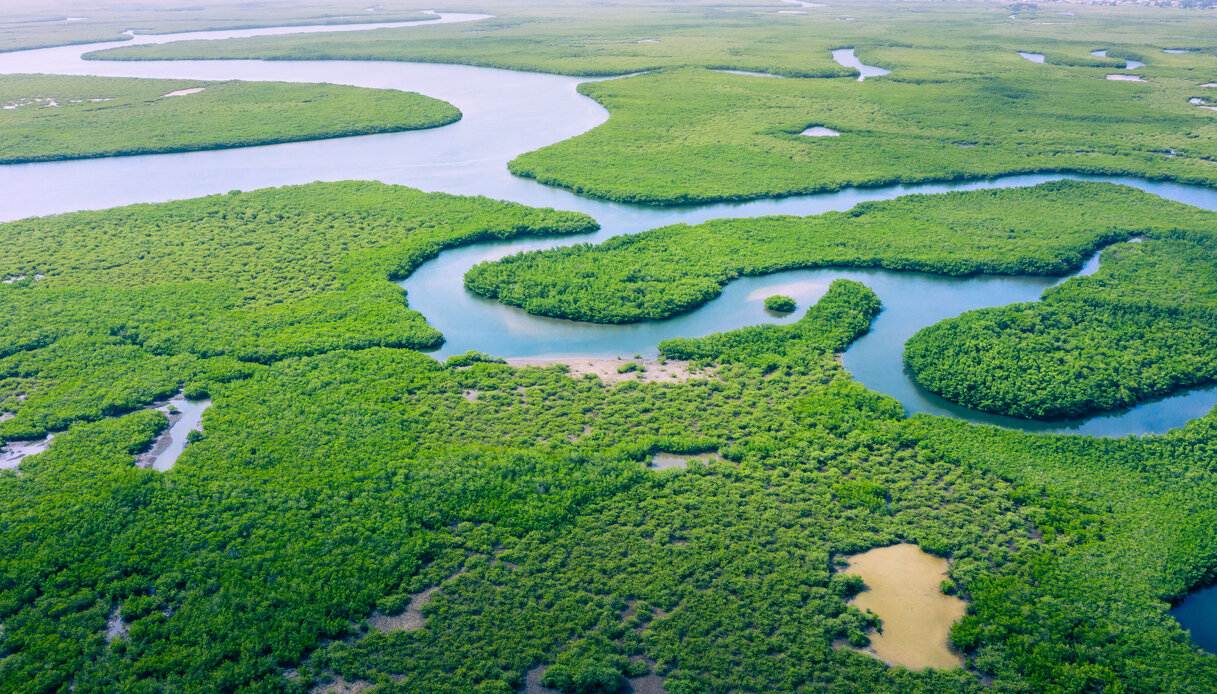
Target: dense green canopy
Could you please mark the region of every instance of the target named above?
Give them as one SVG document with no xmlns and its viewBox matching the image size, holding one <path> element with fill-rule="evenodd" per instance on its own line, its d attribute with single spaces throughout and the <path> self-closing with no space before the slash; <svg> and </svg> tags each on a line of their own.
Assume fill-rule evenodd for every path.
<svg viewBox="0 0 1217 694">
<path fill-rule="evenodd" d="M 330 85 L 259 82 L 212 82 L 47 75 L 2 75 L 0 83 L 0 164 L 225 148 L 428 128 L 452 123 L 461 117 L 459 110 L 445 102 L 414 93 Z"/>
</svg>

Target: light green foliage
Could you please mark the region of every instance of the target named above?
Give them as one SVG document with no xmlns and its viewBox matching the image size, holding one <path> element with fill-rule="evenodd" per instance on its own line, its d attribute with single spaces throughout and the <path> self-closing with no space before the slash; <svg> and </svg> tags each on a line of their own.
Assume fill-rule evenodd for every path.
<svg viewBox="0 0 1217 694">
<path fill-rule="evenodd" d="M 847 212 L 813 216 L 717 220 L 694 226 L 677 225 L 621 237 L 594 246 L 586 244 L 518 255 L 473 267 L 464 281 L 470 290 L 538 314 L 602 322 L 625 322 L 666 317 L 695 307 L 717 296 L 723 285 L 735 278 L 798 268 L 829 267 L 877 267 L 964 276 L 983 272 L 1003 274 L 1062 274 L 1081 265 L 1086 257 L 1105 244 L 1139 235 L 1168 234 L 1178 230 L 1199 232 L 1217 229 L 1217 215 L 1121 186 L 1064 181 L 1023 188 L 905 197 L 890 201 L 863 204 Z"/>
<path fill-rule="evenodd" d="M 27 220 L 0 225 L 0 276 L 14 281 L 0 285 L 0 403 L 17 416 L 0 424 L 0 437 L 11 438 L 60 429 L 71 420 L 111 415 L 144 404 L 215 372 L 247 372 L 231 359 L 266 362 L 290 356 L 377 345 L 422 347 L 440 344 L 441 336 L 408 307 L 400 289 L 391 283 L 446 247 L 486 239 L 504 239 L 528 234 L 581 232 L 595 228 L 592 220 L 580 214 L 539 210 L 478 198 L 463 198 L 374 183 L 350 182 L 301 186 Z"/>
<path fill-rule="evenodd" d="M 210 82 L 40 75 L 0 75 L 0 164 L 94 157 L 213 149 L 387 132 L 439 126 L 459 120 L 461 113 L 450 104 L 414 93 L 340 86 L 258 82 Z M 192 88 L 202 92 L 173 96 L 167 95 Z"/>
<path fill-rule="evenodd" d="M 765 370 L 772 371 L 775 364 L 782 363 L 777 357 L 790 357 L 807 351 L 840 352 L 859 335 L 864 334 L 881 307 L 877 297 L 867 288 L 857 282 L 839 281 L 834 283 L 823 299 L 811 307 L 799 321 L 789 326 L 760 325 L 698 338 L 678 338 L 661 342 L 660 351 L 667 358 L 706 361 L 725 361 L 747 360 L 760 363 Z"/>
<path fill-rule="evenodd" d="M 470 23 L 380 30 L 345 35 L 340 33 L 236 39 L 223 42 L 188 41 L 156 46 L 122 47 L 91 54 L 92 59 L 152 59 L 257 57 L 272 59 L 318 59 L 447 62 L 578 75 L 614 75 L 692 64 L 723 68 L 762 70 L 805 77 L 843 76 L 851 72 L 831 61 L 828 51 L 834 39 L 824 35 L 798 41 L 804 23 L 775 13 L 781 8 L 763 0 L 733 3 L 699 0 L 674 5 L 660 1 L 618 1 L 603 5 L 570 0 L 486 5 L 448 5 L 443 9 L 493 13 L 495 17 Z"/>
<path fill-rule="evenodd" d="M 520 370 L 479 360 L 447 367 L 407 350 L 372 349 L 285 360 L 215 388 L 205 432 L 168 475 L 131 468 L 131 453 L 156 432 L 158 414 L 145 413 L 73 427 L 17 476 L 0 479 L 7 581 L 0 593 L 6 659 L 0 681 L 13 691 L 112 691 L 148 685 L 174 689 L 307 689 L 319 676 L 378 683 L 385 692 L 513 691 L 532 667 L 551 665 L 553 680 L 590 685 L 639 672 L 627 659 L 652 658 L 669 691 L 983 691 L 979 679 L 965 671 L 913 673 L 831 645 L 839 639 L 863 644 L 874 620 L 845 605 L 860 586 L 833 573 L 832 557 L 905 540 L 953 558 L 952 577 L 975 611 L 956 631 L 1000 689 L 1035 690 L 1064 686 L 1082 673 L 1095 688 L 1206 689 L 1217 683 L 1217 667 L 1189 646 L 1161 603 L 1201 578 L 1213 545 L 1212 471 L 1203 466 L 1205 427 L 1161 440 L 1095 443 L 1001 434 L 928 420 L 903 421 L 896 403 L 854 385 L 814 336 L 838 331 L 846 343 L 874 312 L 861 285 L 843 283 L 829 291 L 771 372 L 752 365 L 746 338 L 718 337 L 740 351 L 722 357 L 715 378 L 678 384 L 621 384 L 571 378 L 558 368 Z M 656 476 L 640 461 L 692 433 L 725 450 L 730 460 Z M 365 634 L 361 623 L 375 608 L 401 609 L 407 595 L 437 585 L 422 631 Z M 128 619 L 129 635 L 107 646 L 101 636 L 115 607 Z M 1183 472 L 1190 477 L 1184 489 L 1166 481 Z M 1153 540 L 1155 551 L 1137 551 L 1138 540 Z M 461 396 L 470 387 L 481 393 L 473 404 Z"/>
<path fill-rule="evenodd" d="M 1196 650 L 1165 615 L 1166 601 L 1179 598 L 1193 586 L 1213 579 L 1215 507 L 1214 462 L 1217 420 L 1210 416 L 1166 436 L 1113 440 L 1071 436 L 1036 436 L 930 417 L 917 417 L 910 421 L 910 435 L 920 438 L 923 449 L 951 463 L 980 467 L 1015 483 L 1019 502 L 1035 504 L 1037 499 L 1073 499 L 1070 503 L 1047 504 L 1035 520 L 1035 528 L 1050 545 L 1057 532 L 1071 535 L 1058 552 L 1036 552 L 1026 560 L 964 587 L 973 601 L 969 614 L 953 631 L 953 641 L 975 652 L 973 663 L 986 671 L 1008 672 L 1037 669 L 1037 691 L 1133 690 L 1156 691 L 1212 687 L 1201 683 L 1217 674 L 1217 660 L 1206 654 L 1189 685 L 1162 676 L 1168 668 L 1190 669 Z M 1157 651 L 1155 669 L 1129 679 L 1128 667 L 1146 647 Z"/>
<path fill-rule="evenodd" d="M 366 183 L 307 186 L 0 224 L 0 383 L 1 437 L 59 431 L 49 450 L 0 475 L 0 690 L 18 692 L 305 692 L 336 677 L 383 692 L 510 694 L 537 668 L 565 691 L 602 691 L 651 669 L 669 692 L 1217 692 L 1217 659 L 1196 650 L 1166 611 L 1170 601 L 1217 573 L 1217 416 L 1170 435 L 1114 440 L 1029 435 L 925 416 L 905 419 L 898 403 L 854 383 L 835 358 L 879 313 L 878 297 L 857 282 L 838 282 L 795 323 L 664 342 L 662 354 L 715 365 L 689 382 L 609 384 L 556 367 L 516 369 L 474 352 L 441 364 L 411 349 L 440 341 L 392 283 L 449 245 L 528 234 L 590 231 L 595 222 L 578 215 Z M 523 159 L 608 196 L 744 196 L 895 176 L 968 175 L 1022 167 L 1089 166 L 1204 179 L 1211 143 L 1205 113 L 1179 100 L 1217 64 L 1209 52 L 1167 57 L 1148 43 L 1211 44 L 1212 20 L 1195 13 L 1123 7 L 997 5 L 858 4 L 779 16 L 774 5 L 595 8 L 572 2 L 526 22 L 509 6 L 495 22 L 364 37 L 266 39 L 276 58 L 307 55 L 320 44 L 335 58 L 364 47 L 384 55 L 594 71 L 689 65 L 833 71 L 826 49 L 850 41 L 865 61 L 897 70 L 883 81 L 779 81 L 684 70 L 594 87 L 616 111 L 606 130 Z M 1152 347 L 1153 364 L 1177 368 L 1186 350 L 1164 351 L 1196 330 L 1216 299 L 1212 216 L 1117 187 L 1067 183 L 1022 190 L 910 198 L 820 217 L 721 221 L 480 266 L 469 278 L 532 310 L 617 321 L 669 315 L 709 299 L 732 277 L 794 267 L 857 265 L 945 272 L 1065 273 L 1102 244 L 1143 234 L 1144 244 L 1113 247 L 1100 274 L 1060 286 L 1038 305 L 1008 309 L 1081 355 L 1105 343 Z M 836 644 L 864 645 L 878 621 L 846 604 L 863 586 L 836 570 L 841 556 L 902 541 L 951 559 L 950 584 L 971 606 L 951 637 L 968 658 L 968 670 L 909 672 Z M 134 467 L 134 459 L 167 424 L 160 412 L 131 411 L 180 388 L 212 396 L 203 429 L 167 474 Z M 421 590 L 434 588 L 422 629 L 380 633 L 368 616 L 400 613 Z M 1150 59 L 1148 86 L 1103 82 L 1104 62 L 1088 52 Z M 657 451 L 715 451 L 724 458 L 657 475 L 645 463 Z M 252 44 L 148 48 L 146 56 L 246 49 Z M 810 121 L 838 127 L 843 137 L 813 142 L 794 134 Z M 990 351 L 1040 336 L 974 332 Z M 1012 55 L 1014 48 L 1046 52 L 1049 65 L 1032 65 Z M 108 643 L 107 621 L 121 616 L 128 632 Z M 935 327 L 965 335 L 976 318 Z"/>
<path fill-rule="evenodd" d="M 1076 279 L 1047 292 L 1041 302 L 974 311 L 925 329 L 909 340 L 904 361 L 920 384 L 950 399 L 983 410 L 1026 417 L 1047 418 L 1078 415 L 1129 406 L 1138 401 L 1217 380 L 1217 237 L 1210 233 L 1155 234 L 1143 243 L 1123 244 L 1106 251 L 1100 271 L 1094 276 Z"/>
<path fill-rule="evenodd" d="M 512 172 L 585 194 L 617 200 L 664 204 L 798 194 L 891 183 L 965 179 L 1011 173 L 1064 170 L 1094 173 L 1124 173 L 1209 183 L 1217 180 L 1211 160 L 1217 156 L 1217 116 L 1186 103 L 1197 84 L 1191 79 L 1163 75 L 1146 84 L 1106 81 L 1101 71 L 1035 65 L 1014 57 L 994 60 L 994 73 L 941 80 L 880 78 L 860 83 L 850 80 L 773 80 L 686 69 L 581 85 L 580 90 L 605 105 L 612 114 L 609 121 L 583 135 L 521 156 L 511 163 Z M 799 134 L 810 125 L 824 125 L 842 133 L 838 138 L 805 137 Z M 959 52 L 946 54 L 964 61 L 966 54 Z"/>
<path fill-rule="evenodd" d="M 796 310 L 797 304 L 793 298 L 783 295 L 772 295 L 765 299 L 764 304 L 766 309 L 778 313 L 790 313 Z"/>
<path fill-rule="evenodd" d="M 512 172 L 584 194 L 617 200 L 667 204 L 810 193 L 857 185 L 959 179 L 1038 171 L 1124 173 L 1208 183 L 1217 182 L 1217 114 L 1188 104 L 1202 84 L 1217 79 L 1217 58 L 1208 48 L 1176 55 L 1162 53 L 1161 46 L 1210 46 L 1217 20 L 1197 12 L 1077 9 L 1070 16 L 1054 11 L 1051 22 L 1029 14 L 1011 20 L 1006 6 L 989 4 L 893 7 L 890 3 L 865 2 L 841 8 L 809 8 L 806 15 L 779 15 L 772 5 L 670 7 L 646 4 L 575 11 L 565 4 L 523 8 L 484 22 L 347 35 L 277 37 L 122 48 L 91 55 L 107 59 L 222 58 L 426 60 L 589 75 L 657 71 L 631 78 L 584 84 L 579 89 L 611 111 L 610 121 L 583 135 L 518 157 L 511 165 Z M 810 79 L 851 74 L 831 61 L 831 49 L 852 45 L 863 62 L 891 69 L 891 75 L 859 83 L 852 79 Z M 1134 55 L 1146 60 L 1146 84 L 1104 79 Z M 767 79 L 711 71 L 724 68 L 767 72 L 799 79 Z M 840 137 L 814 138 L 798 134 L 813 123 L 840 131 Z M 1033 64 L 1017 56 L 1020 49 L 1045 52 L 1048 64 Z M 1095 48 L 1106 48 L 1111 58 L 1091 57 Z"/>
</svg>

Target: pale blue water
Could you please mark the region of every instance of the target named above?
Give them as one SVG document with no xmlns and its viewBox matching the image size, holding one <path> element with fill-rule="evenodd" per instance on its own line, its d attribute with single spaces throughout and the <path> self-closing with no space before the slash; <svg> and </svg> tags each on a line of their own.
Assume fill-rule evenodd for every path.
<svg viewBox="0 0 1217 694">
<path fill-rule="evenodd" d="M 502 356 L 607 356 L 655 353 L 657 342 L 671 336 L 696 336 L 764 322 L 789 322 L 798 316 L 775 317 L 760 306 L 765 295 L 779 291 L 796 297 L 804 307 L 819 297 L 835 277 L 859 280 L 876 291 L 886 306 L 871 330 L 844 354 L 844 364 L 862 384 L 897 398 L 909 412 L 926 412 L 1027 429 L 1114 435 L 1162 432 L 1202 415 L 1217 404 L 1217 387 L 1197 390 L 1081 422 L 1035 423 L 981 414 L 944 401 L 917 388 L 902 370 L 903 342 L 919 329 L 968 310 L 1033 300 L 1059 279 L 1027 277 L 976 277 L 963 279 L 870 270 L 821 270 L 788 272 L 733 281 L 719 298 L 690 313 L 666 321 L 607 326 L 543 318 L 473 296 L 462 288 L 463 273 L 473 264 L 522 251 L 603 239 L 675 223 L 696 223 L 720 217 L 751 217 L 776 214 L 809 215 L 908 194 L 1034 185 L 1063 177 L 1131 185 L 1165 198 L 1217 210 L 1217 190 L 1134 178 L 1040 174 L 1006 176 L 991 180 L 859 188 L 807 196 L 678 207 L 647 207 L 594 200 L 509 175 L 505 164 L 517 155 L 585 132 L 608 118 L 602 107 L 576 93 L 579 78 L 452 65 L 362 61 L 186 61 L 144 62 L 81 61 L 82 54 L 118 44 L 110 43 L 0 54 L 0 73 L 31 72 L 216 80 L 225 79 L 325 82 L 420 92 L 453 103 L 464 113 L 460 122 L 432 130 L 214 151 L 0 166 L 0 219 L 193 197 L 209 194 L 323 180 L 369 179 L 458 194 L 478 194 L 525 204 L 586 212 L 598 220 L 601 230 L 581 237 L 480 244 L 444 252 L 401 283 L 411 304 L 448 338 L 438 357 L 474 349 Z M 204 33 L 208 39 L 300 32 L 299 27 Z M 160 43 L 201 34 L 138 36 L 126 44 Z M 484 16 L 444 14 L 438 22 L 419 24 L 410 31 L 427 32 L 427 24 L 477 20 Z M 863 70 L 850 49 L 840 49 L 833 56 Z M 332 28 L 345 31 L 366 28 L 348 25 Z"/>
<path fill-rule="evenodd" d="M 869 77 L 876 77 L 890 74 L 889 70 L 875 66 L 864 65 L 856 55 L 854 48 L 841 48 L 832 51 L 832 56 L 835 62 L 845 67 L 853 68 L 859 72 L 858 81 L 863 81 Z"/>
</svg>

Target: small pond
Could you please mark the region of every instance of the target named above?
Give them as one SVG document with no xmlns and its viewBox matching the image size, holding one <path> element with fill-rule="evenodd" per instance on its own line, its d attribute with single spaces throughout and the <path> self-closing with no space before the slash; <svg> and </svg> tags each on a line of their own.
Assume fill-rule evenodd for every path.
<svg viewBox="0 0 1217 694">
<path fill-rule="evenodd" d="M 1171 613 L 1184 629 L 1190 631 L 1193 642 L 1199 647 L 1217 655 L 1217 584 L 1197 591 L 1191 594 L 1171 610 Z"/>
<path fill-rule="evenodd" d="M 943 594 L 940 587 L 947 577 L 948 561 L 927 553 L 917 546 L 906 543 L 877 548 L 847 558 L 848 564 L 843 572 L 860 576 L 868 588 L 851 600 L 851 604 L 864 611 L 871 611 L 882 619 L 882 631 L 871 635 L 871 645 L 864 651 L 889 664 L 919 670 L 930 668 L 949 669 L 964 666 L 963 658 L 949 646 L 949 633 L 951 626 L 965 615 L 966 603 L 959 598 Z"/>
</svg>

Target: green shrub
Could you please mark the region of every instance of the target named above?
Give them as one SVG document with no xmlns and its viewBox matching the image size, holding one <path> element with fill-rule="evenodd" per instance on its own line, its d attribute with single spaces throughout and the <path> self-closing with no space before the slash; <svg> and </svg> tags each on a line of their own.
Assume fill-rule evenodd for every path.
<svg viewBox="0 0 1217 694">
<path fill-rule="evenodd" d="M 767 310 L 778 313 L 790 313 L 796 310 L 797 305 L 794 299 L 788 296 L 782 295 L 773 295 L 765 298 L 764 305 Z"/>
</svg>

